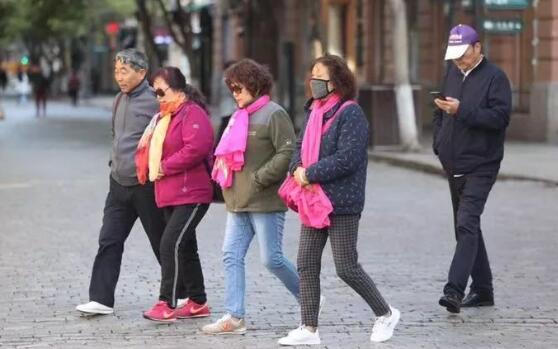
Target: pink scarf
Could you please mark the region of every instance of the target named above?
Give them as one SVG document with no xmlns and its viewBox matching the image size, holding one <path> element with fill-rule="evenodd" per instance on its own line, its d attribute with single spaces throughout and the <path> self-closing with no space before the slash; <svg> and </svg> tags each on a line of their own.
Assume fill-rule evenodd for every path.
<svg viewBox="0 0 558 349">
<path fill-rule="evenodd" d="M 306 127 L 301 149 L 301 155 L 302 165 L 305 169 L 319 160 L 319 153 L 322 135 L 326 133 L 336 116 L 330 118 L 324 126 L 323 119 L 324 114 L 333 108 L 340 101 L 340 97 L 336 94 L 333 94 L 325 100 L 314 100 L 311 106 L 311 113 Z"/>
<path fill-rule="evenodd" d="M 232 116 L 214 153 L 216 156 L 212 172 L 212 179 L 216 181 L 222 188 L 228 188 L 232 186 L 234 172 L 241 170 L 244 164 L 244 154 L 246 149 L 249 124 L 249 116 L 269 103 L 271 98 L 267 95 L 264 95 L 246 107 L 241 109 L 237 109 Z"/>
<path fill-rule="evenodd" d="M 290 174 L 285 180 L 279 190 L 278 194 L 288 207 L 299 213 L 302 224 L 315 228 L 320 229 L 330 226 L 330 221 L 329 216 L 333 211 L 333 207 L 329 199 L 325 194 L 320 184 L 317 183 L 308 185 L 304 187 L 299 186 Z M 322 136 L 327 132 L 333 122 L 344 108 L 349 105 L 356 102 L 350 101 L 345 102 L 331 118 L 324 125 L 323 120 L 324 114 L 333 108 L 340 100 L 338 95 L 334 94 L 325 100 L 316 100 L 312 103 L 310 116 L 306 127 L 301 149 L 301 153 L 302 167 L 307 168 L 319 160 L 319 155 L 321 140 Z"/>
</svg>

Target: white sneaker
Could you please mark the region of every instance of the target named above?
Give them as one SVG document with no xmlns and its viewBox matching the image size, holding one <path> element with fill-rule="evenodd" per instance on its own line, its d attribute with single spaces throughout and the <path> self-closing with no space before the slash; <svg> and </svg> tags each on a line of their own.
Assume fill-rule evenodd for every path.
<svg viewBox="0 0 558 349">
<path fill-rule="evenodd" d="M 214 323 L 206 325 L 202 327 L 202 332 L 206 334 L 220 335 L 229 334 L 237 334 L 241 335 L 246 334 L 247 330 L 244 319 L 233 319 L 230 314 L 226 314 Z"/>
<path fill-rule="evenodd" d="M 307 329 L 303 326 L 301 326 L 296 329 L 289 332 L 287 336 L 279 339 L 278 344 L 286 346 L 307 345 L 319 345 L 321 342 L 319 335 L 319 332 L 316 328 L 316 332 L 312 332 Z"/>
<path fill-rule="evenodd" d="M 388 340 L 392 337 L 394 329 L 398 323 L 400 319 L 400 311 L 390 306 L 391 314 L 390 316 L 382 316 L 377 318 L 372 329 L 372 333 L 369 339 L 373 342 L 383 342 Z"/>
<path fill-rule="evenodd" d="M 90 301 L 90 302 L 76 306 L 76 310 L 81 312 L 85 314 L 94 315 L 106 315 L 114 313 L 113 308 L 112 308 L 99 303 L 94 301 Z"/>
<path fill-rule="evenodd" d="M 184 298 L 186 299 L 177 299 L 177 304 L 176 308 L 181 308 L 188 302 L 188 298 Z"/>
</svg>

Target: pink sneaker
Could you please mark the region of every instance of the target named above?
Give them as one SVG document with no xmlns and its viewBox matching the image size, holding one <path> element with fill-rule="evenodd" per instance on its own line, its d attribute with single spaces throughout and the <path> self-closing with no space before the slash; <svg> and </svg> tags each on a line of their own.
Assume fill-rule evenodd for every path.
<svg viewBox="0 0 558 349">
<path fill-rule="evenodd" d="M 165 301 L 159 301 L 149 310 L 143 313 L 143 317 L 149 320 L 160 322 L 172 322 L 176 321 L 176 313 L 175 309 L 170 308 Z"/>
<path fill-rule="evenodd" d="M 210 312 L 207 301 L 203 304 L 199 304 L 189 299 L 188 299 L 187 303 L 182 307 L 176 309 L 176 317 L 180 319 L 197 318 L 206 317 L 210 315 Z"/>
</svg>

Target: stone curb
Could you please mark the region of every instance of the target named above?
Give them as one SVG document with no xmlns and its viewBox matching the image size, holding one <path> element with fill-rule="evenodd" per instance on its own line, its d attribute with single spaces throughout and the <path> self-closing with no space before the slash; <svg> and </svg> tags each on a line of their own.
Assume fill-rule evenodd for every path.
<svg viewBox="0 0 558 349">
<path fill-rule="evenodd" d="M 418 171 L 443 177 L 445 177 L 445 173 L 440 165 L 435 165 L 418 160 L 408 159 L 403 159 L 396 156 L 389 155 L 384 152 L 380 153 L 372 151 L 369 151 L 368 155 L 370 160 L 386 163 L 390 165 L 404 168 Z M 558 181 L 554 180 L 535 177 L 512 174 L 504 172 L 500 172 L 498 176 L 498 180 L 528 181 L 541 183 L 552 186 L 558 186 Z"/>
</svg>

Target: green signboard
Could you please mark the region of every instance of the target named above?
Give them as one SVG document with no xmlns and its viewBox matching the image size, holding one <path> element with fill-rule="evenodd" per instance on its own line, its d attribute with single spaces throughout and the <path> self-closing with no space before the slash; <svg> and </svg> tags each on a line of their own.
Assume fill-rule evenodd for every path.
<svg viewBox="0 0 558 349">
<path fill-rule="evenodd" d="M 530 0 L 484 0 L 484 4 L 486 9 L 493 10 L 522 10 L 527 8 L 530 4 Z"/>
<path fill-rule="evenodd" d="M 492 34 L 517 34 L 523 30 L 523 21 L 517 18 L 511 19 L 495 19 L 486 18 L 482 22 L 483 29 L 485 33 Z"/>
</svg>

